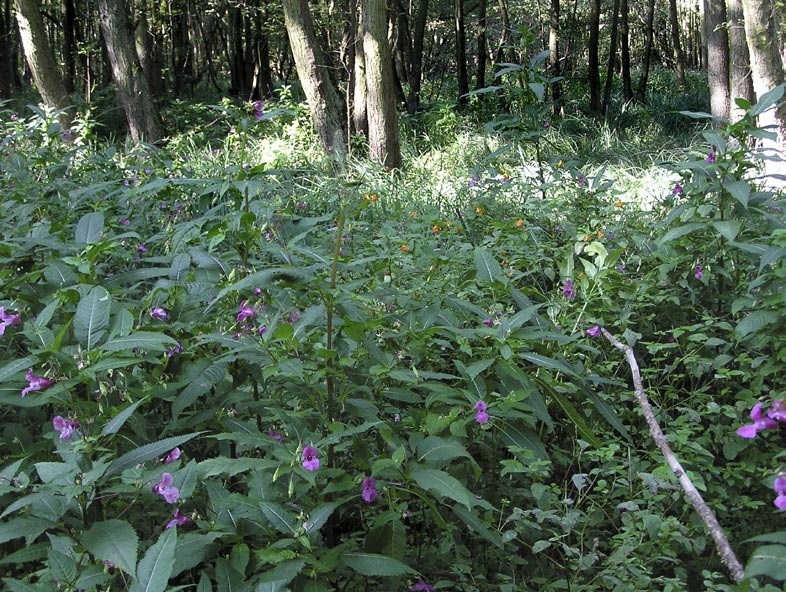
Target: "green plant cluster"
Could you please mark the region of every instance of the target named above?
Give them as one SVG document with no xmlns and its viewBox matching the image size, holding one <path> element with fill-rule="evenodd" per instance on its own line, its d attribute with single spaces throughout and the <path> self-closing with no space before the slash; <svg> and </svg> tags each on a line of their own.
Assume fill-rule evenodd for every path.
<svg viewBox="0 0 786 592">
<path fill-rule="evenodd" d="M 248 108 L 226 104 L 194 110 L 198 117 L 215 114 L 216 135 L 202 127 L 175 137 L 167 148 L 118 149 L 96 141 L 89 117 L 73 134 L 64 134 L 52 114 L 2 112 L 0 150 L 0 318 L 0 429 L 4 446 L 0 472 L 0 568 L 3 590 L 284 591 L 434 590 L 487 591 L 778 590 L 765 578 L 785 579 L 783 535 L 770 535 L 762 551 L 744 543 L 777 521 L 768 486 L 779 469 L 773 433 L 748 442 L 734 434 L 756 401 L 783 398 L 785 228 L 779 195 L 762 188 L 748 140 L 760 135 L 751 118 L 781 98 L 776 92 L 723 132 L 708 132 L 684 160 L 652 173 L 655 194 L 644 210 L 611 166 L 594 168 L 577 157 L 555 123 L 542 127 L 542 104 L 520 109 L 538 121 L 486 129 L 477 157 L 446 163 L 423 153 L 398 177 L 353 162 L 340 178 L 304 156 L 312 143 L 298 106 L 283 102 L 281 111 L 255 122 Z M 706 533 L 643 427 L 622 358 L 593 331 L 599 325 L 636 345 L 649 391 L 675 451 L 745 558 L 751 556 L 748 581 L 731 586 Z M 537 127 L 524 138 L 515 132 L 518 125 Z"/>
</svg>

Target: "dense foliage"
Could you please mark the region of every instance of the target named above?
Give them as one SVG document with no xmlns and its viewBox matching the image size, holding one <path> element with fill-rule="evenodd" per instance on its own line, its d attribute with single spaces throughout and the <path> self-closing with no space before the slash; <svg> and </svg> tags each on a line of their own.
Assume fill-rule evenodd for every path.
<svg viewBox="0 0 786 592">
<path fill-rule="evenodd" d="M 299 106 L 285 100 L 256 114 L 252 105 L 173 107 L 169 120 L 184 122 L 166 148 L 119 148 L 95 140 L 95 122 L 86 117 L 66 135 L 52 113 L 1 111 L 0 426 L 5 447 L 0 472 L 0 567 L 4 590 L 292 591 L 365 590 L 778 590 L 766 576 L 786 580 L 784 535 L 769 535 L 761 552 L 748 539 L 778 529 L 772 484 L 779 471 L 775 429 L 746 440 L 735 433 L 758 401 L 775 408 L 784 395 L 786 242 L 781 195 L 763 189 L 748 139 L 761 135 L 750 118 L 782 96 L 776 90 L 739 123 L 722 131 L 704 130 L 702 114 L 613 113 L 603 128 L 579 115 L 552 120 L 533 97 L 509 87 L 512 111 L 479 130 L 486 96 L 476 94 L 466 116 L 436 105 L 406 124 L 408 163 L 403 173 L 385 173 L 357 159 L 338 172 L 318 155 Z M 647 433 L 629 386 L 627 365 L 596 330 L 601 325 L 635 346 L 646 384 L 670 443 L 722 523 L 753 578 L 735 587 L 714 554 L 712 543 Z M 697 133 L 685 149 L 663 147 L 677 124 Z"/>
</svg>

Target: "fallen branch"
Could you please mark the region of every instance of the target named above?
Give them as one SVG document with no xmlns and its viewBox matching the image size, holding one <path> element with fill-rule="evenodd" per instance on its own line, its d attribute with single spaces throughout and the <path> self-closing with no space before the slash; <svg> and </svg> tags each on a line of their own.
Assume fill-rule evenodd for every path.
<svg viewBox="0 0 786 592">
<path fill-rule="evenodd" d="M 715 543 L 716 549 L 722 561 L 728 569 L 735 583 L 739 583 L 744 577 L 744 571 L 713 511 L 707 505 L 673 452 L 655 416 L 644 389 L 638 365 L 632 348 L 626 344 L 621 343 L 605 329 L 601 329 L 602 333 L 612 345 L 623 352 L 631 369 L 634 386 L 635 396 L 643 412 L 652 436 L 673 472 L 677 477 L 688 499 L 705 524 Z"/>
</svg>

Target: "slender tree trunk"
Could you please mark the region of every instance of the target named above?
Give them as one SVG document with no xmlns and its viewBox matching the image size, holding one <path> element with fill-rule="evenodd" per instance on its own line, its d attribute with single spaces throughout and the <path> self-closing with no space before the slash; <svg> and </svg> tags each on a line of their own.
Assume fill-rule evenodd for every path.
<svg viewBox="0 0 786 592">
<path fill-rule="evenodd" d="M 346 155 L 346 146 L 341 114 L 343 109 L 341 101 L 326 67 L 326 61 L 318 44 L 307 0 L 283 0 L 285 24 L 299 78 L 308 102 L 316 132 L 325 151 L 343 161 Z"/>
<path fill-rule="evenodd" d="M 777 42 L 776 17 L 774 0 L 742 0 L 746 37 L 750 54 L 753 77 L 753 84 L 758 100 L 766 93 L 784 82 L 783 65 Z M 769 110 L 758 116 L 758 124 L 762 127 L 767 127 L 777 135 L 775 141 L 763 140 L 763 148 L 778 153 L 781 159 L 786 159 L 786 105 L 782 101 L 778 108 Z M 769 160 L 765 164 L 765 172 L 769 174 L 779 173 L 783 174 L 783 163 Z M 774 184 L 784 186 L 784 180 Z"/>
<path fill-rule="evenodd" d="M 12 68 L 12 61 L 11 53 L 12 37 L 10 33 L 10 29 L 7 24 L 6 14 L 5 10 L 9 10 L 10 6 L 0 4 L 0 99 L 11 98 L 11 90 L 14 85 L 14 78 Z"/>
<path fill-rule="evenodd" d="M 230 93 L 237 96 L 243 95 L 246 85 L 245 74 L 246 70 L 245 65 L 245 59 L 243 43 L 243 16 L 242 9 L 238 6 L 230 8 L 230 23 L 228 35 L 229 43 L 230 75 Z"/>
<path fill-rule="evenodd" d="M 614 0 L 611 24 L 609 54 L 602 108 L 604 114 L 607 112 L 610 105 L 613 79 L 616 68 L 617 44 L 620 0 Z"/>
<path fill-rule="evenodd" d="M 479 0 L 478 9 L 478 31 L 476 40 L 477 44 L 477 50 L 476 89 L 486 88 L 486 69 L 488 56 L 487 53 L 487 4 L 486 0 Z"/>
<path fill-rule="evenodd" d="M 466 47 L 466 39 L 464 15 L 464 0 L 454 0 L 454 19 L 456 39 L 456 59 L 457 69 L 458 95 L 458 102 L 459 106 L 465 105 L 468 99 L 467 95 L 469 91 L 469 83 L 467 70 Z"/>
<path fill-rule="evenodd" d="M 34 0 L 15 0 L 17 10 L 16 14 L 24 53 L 34 81 L 44 103 L 49 108 L 55 110 L 66 110 L 70 104 L 69 98 L 59 71 L 56 66 L 52 50 L 48 42 L 38 2 Z M 61 123 L 65 126 L 70 126 L 70 116 L 64 113 L 61 117 Z"/>
<path fill-rule="evenodd" d="M 560 0 L 550 0 L 549 23 L 549 74 L 551 78 L 556 78 L 560 76 L 559 34 L 560 26 Z M 551 85 L 553 106 L 555 113 L 559 112 L 559 106 L 561 95 L 561 83 L 555 82 Z"/>
<path fill-rule="evenodd" d="M 680 37 L 679 18 L 676 0 L 669 0 L 669 13 L 671 36 L 672 45 L 674 60 L 680 86 L 683 90 L 687 88 L 684 67 L 684 58 L 681 46 Z"/>
<path fill-rule="evenodd" d="M 620 25 L 621 47 L 621 69 L 623 84 L 623 96 L 626 103 L 632 101 L 634 97 L 633 93 L 630 66 L 630 52 L 629 11 L 628 0 L 621 0 L 620 7 Z"/>
<path fill-rule="evenodd" d="M 647 16 L 646 33 L 646 38 L 643 61 L 641 69 L 641 73 L 637 90 L 636 97 L 637 102 L 643 104 L 646 102 L 646 89 L 648 81 L 649 70 L 650 66 L 654 34 L 654 22 L 655 0 L 649 0 Z"/>
<path fill-rule="evenodd" d="M 407 100 L 407 111 L 411 114 L 415 113 L 419 105 L 420 98 L 424 43 L 425 31 L 428 13 L 429 0 L 418 0 L 418 6 L 414 21 L 413 41 L 412 62 L 409 69 L 409 94 Z"/>
<path fill-rule="evenodd" d="M 101 28 L 119 100 L 124 110 L 131 137 L 134 142 L 155 142 L 162 138 L 162 127 L 158 112 L 134 46 L 125 0 L 98 0 L 99 16 Z"/>
<path fill-rule="evenodd" d="M 732 122 L 738 121 L 743 117 L 744 109 L 736 105 L 734 99 L 741 98 L 752 104 L 755 101 L 748 46 L 746 41 L 741 0 L 729 0 L 729 28 L 731 61 L 731 99 L 732 97 L 730 116 Z"/>
<path fill-rule="evenodd" d="M 600 89 L 599 50 L 599 35 L 601 4 L 601 0 L 592 0 L 589 27 L 589 44 L 588 48 L 589 56 L 588 70 L 590 93 L 590 111 L 594 113 L 601 113 L 602 109 Z"/>
<path fill-rule="evenodd" d="M 64 85 L 68 94 L 74 93 L 76 80 L 76 45 L 75 41 L 76 15 L 74 0 L 63 0 L 62 4 L 63 16 L 63 48 L 64 70 Z"/>
<path fill-rule="evenodd" d="M 512 46 L 513 43 L 512 32 L 506 0 L 498 0 L 498 5 L 502 21 L 502 35 L 496 57 L 496 63 L 512 62 L 514 60 Z"/>
<path fill-rule="evenodd" d="M 729 40 L 726 25 L 726 0 L 704 0 L 706 24 L 706 35 L 708 50 L 708 75 L 710 94 L 711 112 L 713 116 L 713 126 L 721 127 L 729 116 L 730 106 L 730 99 Z"/>
<path fill-rule="evenodd" d="M 363 42 L 365 57 L 367 92 L 367 104 L 369 135 L 369 153 L 371 160 L 380 163 L 390 170 L 399 168 L 401 163 L 395 95 L 393 89 L 393 68 L 387 36 L 387 13 L 384 3 L 377 0 L 363 0 Z"/>
</svg>

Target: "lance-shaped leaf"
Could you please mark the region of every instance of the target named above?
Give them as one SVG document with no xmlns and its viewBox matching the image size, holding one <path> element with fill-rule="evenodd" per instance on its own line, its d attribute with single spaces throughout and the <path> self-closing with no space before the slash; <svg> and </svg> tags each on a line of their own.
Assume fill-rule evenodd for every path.
<svg viewBox="0 0 786 592">
<path fill-rule="evenodd" d="M 173 570 L 174 556 L 177 540 L 177 528 L 166 529 L 159 537 L 158 541 L 149 548 L 137 568 L 137 577 L 130 589 L 130 592 L 163 592 L 167 588 L 168 582 Z"/>
<path fill-rule="evenodd" d="M 111 300 L 110 296 L 106 289 L 100 286 L 95 286 L 82 298 L 77 306 L 73 324 L 74 334 L 78 342 L 88 350 L 93 349 L 105 333 L 109 323 Z"/>
<path fill-rule="evenodd" d="M 82 534 L 81 543 L 89 552 L 99 560 L 109 562 L 134 577 L 136 572 L 136 561 L 138 546 L 138 538 L 136 532 L 130 524 L 122 520 L 113 519 L 95 523 L 90 528 Z"/>
<path fill-rule="evenodd" d="M 180 445 L 200 435 L 205 432 L 194 433 L 168 438 L 147 444 L 122 455 L 113 462 L 106 471 L 105 476 L 120 473 L 125 470 L 134 466 L 165 455 L 175 447 Z"/>
<path fill-rule="evenodd" d="M 377 576 L 392 577 L 415 573 L 413 569 L 396 559 L 378 554 L 358 552 L 353 552 L 342 555 L 342 561 L 348 566 L 362 575 L 367 576 Z"/>
</svg>

